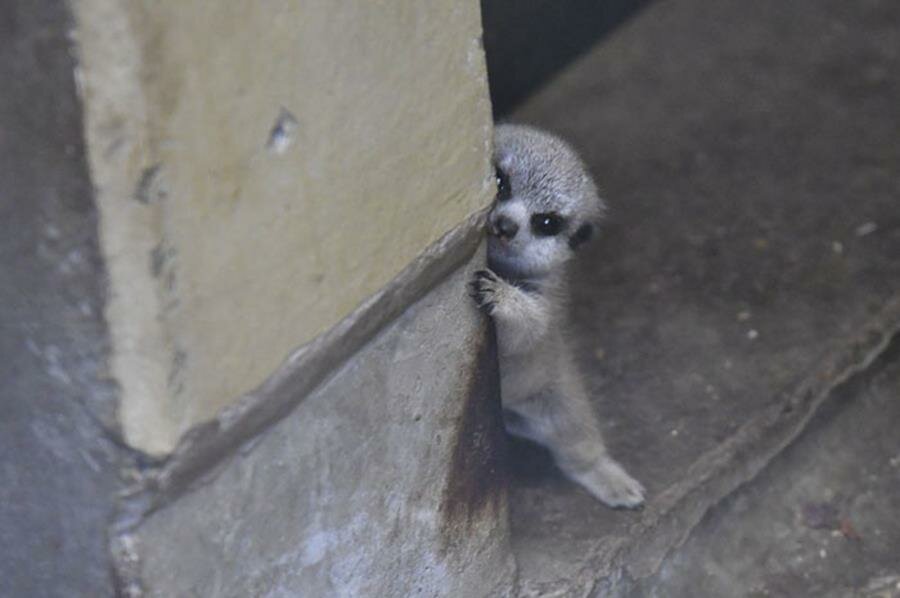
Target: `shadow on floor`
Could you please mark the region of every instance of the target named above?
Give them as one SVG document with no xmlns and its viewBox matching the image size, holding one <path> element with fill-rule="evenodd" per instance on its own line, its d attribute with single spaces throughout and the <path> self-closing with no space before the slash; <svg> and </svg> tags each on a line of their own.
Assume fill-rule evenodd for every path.
<svg viewBox="0 0 900 598">
<path fill-rule="evenodd" d="M 528 0 L 482 0 L 482 16 L 490 89 L 495 117 L 504 117 L 528 95 L 635 13 L 651 0 Z"/>
</svg>

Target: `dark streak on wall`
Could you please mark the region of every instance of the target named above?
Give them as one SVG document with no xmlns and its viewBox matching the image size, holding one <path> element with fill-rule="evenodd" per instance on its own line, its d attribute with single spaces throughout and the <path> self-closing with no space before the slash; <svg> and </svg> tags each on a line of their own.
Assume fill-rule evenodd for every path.
<svg viewBox="0 0 900 598">
<path fill-rule="evenodd" d="M 459 422 L 445 490 L 441 506 L 442 536 L 447 547 L 452 546 L 459 535 L 464 536 L 473 523 L 484 517 L 495 518 L 501 507 L 507 484 L 506 436 L 503 428 L 495 331 L 492 324 L 486 323 L 488 328 L 481 346 L 477 348 L 478 354 L 468 387 L 464 410 Z"/>
</svg>

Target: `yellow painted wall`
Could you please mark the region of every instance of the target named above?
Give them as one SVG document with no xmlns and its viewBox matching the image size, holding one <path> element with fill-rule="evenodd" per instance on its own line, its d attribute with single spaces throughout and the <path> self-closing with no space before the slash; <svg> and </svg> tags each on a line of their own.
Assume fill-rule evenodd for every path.
<svg viewBox="0 0 900 598">
<path fill-rule="evenodd" d="M 188 427 L 207 419 L 265 380 L 291 351 L 330 327 L 393 277 L 432 242 L 490 200 L 492 188 L 489 160 L 491 125 L 477 0 L 358 0 L 202 2 L 198 0 L 73 0 L 90 163 L 101 214 L 101 240 L 110 278 L 107 316 L 114 344 L 111 372 L 121 386 L 120 418 L 127 440 L 141 450 L 164 455 Z"/>
</svg>

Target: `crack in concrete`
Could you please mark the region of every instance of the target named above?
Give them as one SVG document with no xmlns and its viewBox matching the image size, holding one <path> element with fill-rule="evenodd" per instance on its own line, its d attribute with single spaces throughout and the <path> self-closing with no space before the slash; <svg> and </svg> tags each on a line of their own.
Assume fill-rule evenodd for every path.
<svg viewBox="0 0 900 598">
<path fill-rule="evenodd" d="M 753 480 L 768 464 L 797 439 L 817 413 L 839 389 L 853 380 L 872 371 L 878 360 L 900 341 L 900 296 L 891 301 L 854 336 L 820 362 L 782 401 L 774 404 L 742 427 L 728 440 L 704 455 L 691 466 L 684 482 L 668 489 L 627 534 L 603 546 L 586 559 L 579 575 L 587 596 L 627 596 L 635 581 L 656 574 L 665 558 L 685 542 L 706 514 L 743 485 Z"/>
</svg>

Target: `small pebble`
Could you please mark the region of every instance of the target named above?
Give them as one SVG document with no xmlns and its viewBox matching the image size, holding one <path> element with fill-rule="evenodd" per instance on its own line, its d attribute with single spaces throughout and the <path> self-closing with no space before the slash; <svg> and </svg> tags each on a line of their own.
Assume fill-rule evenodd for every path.
<svg viewBox="0 0 900 598">
<path fill-rule="evenodd" d="M 832 244 L 832 249 L 835 254 L 839 255 L 843 254 L 844 249 L 843 244 L 839 241 L 833 241 Z"/>
<path fill-rule="evenodd" d="M 752 329 L 747 332 L 747 338 L 750 340 L 754 340 L 758 338 L 759 334 L 757 330 L 753 329 Z"/>
<path fill-rule="evenodd" d="M 825 549 L 820 549 L 819 554 L 820 558 L 824 559 L 827 557 L 827 553 Z"/>
<path fill-rule="evenodd" d="M 741 311 L 737 314 L 737 320 L 740 321 L 746 321 L 750 319 L 751 315 L 750 311 L 745 310 Z"/>
<path fill-rule="evenodd" d="M 876 223 L 871 221 L 869 221 L 862 224 L 855 229 L 855 233 L 857 237 L 863 237 L 868 235 L 876 231 L 878 227 Z"/>
</svg>

